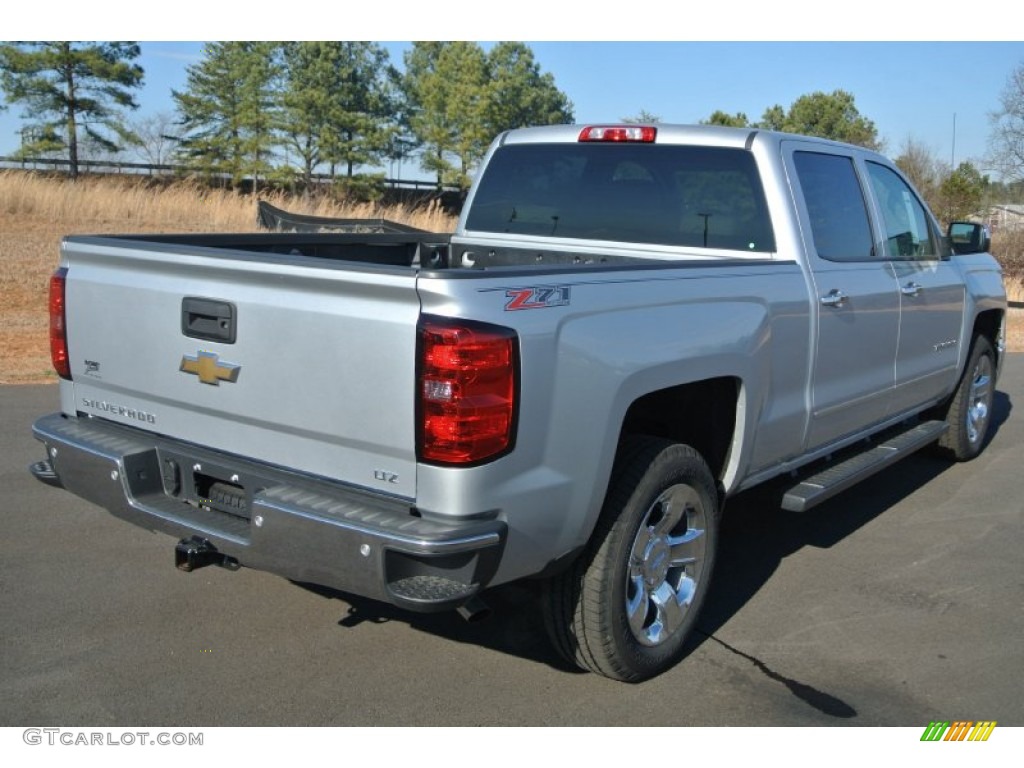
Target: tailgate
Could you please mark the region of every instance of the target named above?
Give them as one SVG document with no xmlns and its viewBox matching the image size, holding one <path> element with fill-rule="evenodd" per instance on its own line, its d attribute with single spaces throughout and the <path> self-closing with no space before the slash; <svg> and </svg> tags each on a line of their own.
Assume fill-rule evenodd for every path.
<svg viewBox="0 0 1024 768">
<path fill-rule="evenodd" d="M 107 238 L 75 238 L 65 242 L 68 343 L 76 411 L 261 461 L 409 498 L 415 497 L 414 377 L 418 310 L 415 271 L 407 268 L 364 268 L 302 257 L 262 256 L 205 248 L 117 242 Z"/>
</svg>

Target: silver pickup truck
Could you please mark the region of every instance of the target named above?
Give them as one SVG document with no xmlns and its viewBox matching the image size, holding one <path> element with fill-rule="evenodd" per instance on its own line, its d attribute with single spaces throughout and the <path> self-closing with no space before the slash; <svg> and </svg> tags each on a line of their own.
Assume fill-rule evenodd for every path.
<svg viewBox="0 0 1024 768">
<path fill-rule="evenodd" d="M 859 147 L 759 130 L 679 126 L 597 125 L 522 129 L 500 135 L 490 148 L 454 234 L 296 234 L 67 237 L 50 287 L 51 346 L 60 381 L 60 412 L 39 418 L 33 430 L 47 451 L 33 474 L 147 528 L 173 535 L 178 567 L 246 565 L 420 611 L 451 609 L 478 616 L 485 588 L 523 578 L 540 579 L 542 609 L 556 648 L 579 666 L 626 682 L 647 679 L 677 662 L 707 592 L 726 498 L 772 478 L 790 478 L 780 506 L 804 511 L 918 448 L 929 446 L 959 461 L 973 458 L 984 446 L 1004 343 L 1005 292 L 983 227 L 963 223 L 948 237 L 892 162 Z"/>
</svg>

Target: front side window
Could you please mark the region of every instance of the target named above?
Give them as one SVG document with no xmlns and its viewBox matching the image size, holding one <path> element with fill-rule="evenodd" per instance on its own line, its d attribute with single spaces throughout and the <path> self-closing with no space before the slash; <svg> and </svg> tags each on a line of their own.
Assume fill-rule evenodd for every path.
<svg viewBox="0 0 1024 768">
<path fill-rule="evenodd" d="M 935 239 L 928 224 L 928 217 L 923 206 L 903 179 L 891 169 L 878 163 L 868 162 L 867 167 L 871 185 L 881 209 L 885 230 L 885 251 L 888 258 L 936 257 L 937 253 Z"/>
<path fill-rule="evenodd" d="M 468 231 L 561 237 L 769 253 L 776 247 L 760 178 L 752 153 L 741 149 L 670 145 L 524 144 L 500 147 L 491 158 L 478 185 L 465 225 Z"/>
<path fill-rule="evenodd" d="M 795 167 L 802 191 L 816 250 L 821 258 L 832 261 L 862 261 L 874 258 L 870 225 L 863 194 L 851 157 L 813 152 L 798 151 L 793 155 Z"/>
</svg>

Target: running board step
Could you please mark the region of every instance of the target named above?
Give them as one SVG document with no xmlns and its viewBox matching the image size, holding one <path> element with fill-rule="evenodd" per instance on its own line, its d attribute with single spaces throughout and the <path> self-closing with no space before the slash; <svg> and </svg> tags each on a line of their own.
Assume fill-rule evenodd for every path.
<svg viewBox="0 0 1024 768">
<path fill-rule="evenodd" d="M 949 426 L 943 421 L 929 421 L 920 423 L 887 438 L 885 442 L 853 455 L 804 480 L 791 488 L 784 495 L 781 506 L 787 511 L 804 512 L 927 445 L 939 439 Z"/>
</svg>

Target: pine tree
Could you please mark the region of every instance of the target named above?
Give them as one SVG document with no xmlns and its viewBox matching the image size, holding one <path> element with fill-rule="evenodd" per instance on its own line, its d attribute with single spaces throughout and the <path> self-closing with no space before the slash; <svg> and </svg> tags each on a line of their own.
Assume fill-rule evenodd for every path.
<svg viewBox="0 0 1024 768">
<path fill-rule="evenodd" d="M 360 166 L 380 164 L 395 132 L 395 83 L 398 77 L 390 65 L 387 51 L 373 42 L 294 42 L 283 45 L 284 82 L 282 128 L 288 146 L 296 151 L 302 161 L 304 179 L 308 186 L 314 168 L 322 162 L 329 163 L 333 175 L 338 166 L 343 167 L 349 184 L 355 180 L 355 169 Z"/>
<path fill-rule="evenodd" d="M 467 42 L 416 42 L 406 56 L 405 92 L 410 106 L 409 126 L 414 137 L 425 150 L 421 162 L 422 167 L 437 174 L 438 183 L 454 182 L 464 187 L 468 186 L 472 169 L 479 164 L 492 139 L 503 131 L 519 127 L 573 122 L 572 102 L 555 86 L 553 75 L 541 72 L 530 48 L 520 42 L 500 42 L 486 55 L 478 44 Z"/>
<path fill-rule="evenodd" d="M 424 149 L 421 161 L 422 169 L 436 173 L 438 188 L 444 183 L 455 183 L 468 187 L 468 168 L 482 156 L 488 139 L 484 125 L 484 110 L 486 75 L 486 60 L 482 48 L 476 43 L 458 41 L 454 42 L 416 42 L 406 54 L 405 92 L 410 105 L 409 125 L 413 134 Z"/>
<path fill-rule="evenodd" d="M 948 224 L 953 221 L 963 220 L 979 213 L 989 180 L 970 162 L 962 162 L 944 178 L 940 184 L 935 212 Z"/>
<path fill-rule="evenodd" d="M 742 128 L 749 127 L 750 123 L 745 113 L 739 111 L 732 115 L 721 110 L 716 110 L 705 120 L 701 120 L 699 124 Z"/>
<path fill-rule="evenodd" d="M 767 109 L 757 127 L 831 139 L 858 145 L 875 150 L 882 148 L 874 123 L 860 114 L 855 105 L 854 95 L 846 91 L 836 90 L 831 93 L 817 92 L 800 96 L 785 112 L 779 104 Z"/>
<path fill-rule="evenodd" d="M 132 92 L 143 83 L 143 69 L 134 62 L 140 54 L 140 47 L 134 42 L 77 42 L 43 41 L 0 44 L 0 84 L 10 102 L 26 105 L 25 117 L 31 122 L 31 140 L 22 146 L 20 154 L 30 157 L 53 152 L 67 152 L 71 179 L 77 179 L 79 172 L 79 143 L 86 140 L 107 151 L 116 152 L 125 144 L 135 144 L 139 140 L 123 125 L 120 110 L 137 108 Z"/>
<path fill-rule="evenodd" d="M 573 119 L 573 107 L 567 96 L 556 87 L 553 76 L 549 73 L 542 74 L 531 49 L 521 42 L 499 42 L 487 55 L 488 74 L 486 90 L 485 125 L 488 141 L 503 131 L 528 126 L 572 123 Z"/>
<path fill-rule="evenodd" d="M 277 79 L 281 70 L 277 46 L 266 42 L 212 42 L 205 47 L 203 61 L 188 68 L 186 91 L 171 91 L 182 119 L 183 135 L 179 152 L 186 163 L 210 175 L 224 175 L 237 185 L 246 177 L 252 177 L 254 193 L 260 181 L 272 171 L 273 152 L 278 142 L 279 113 Z"/>
</svg>

